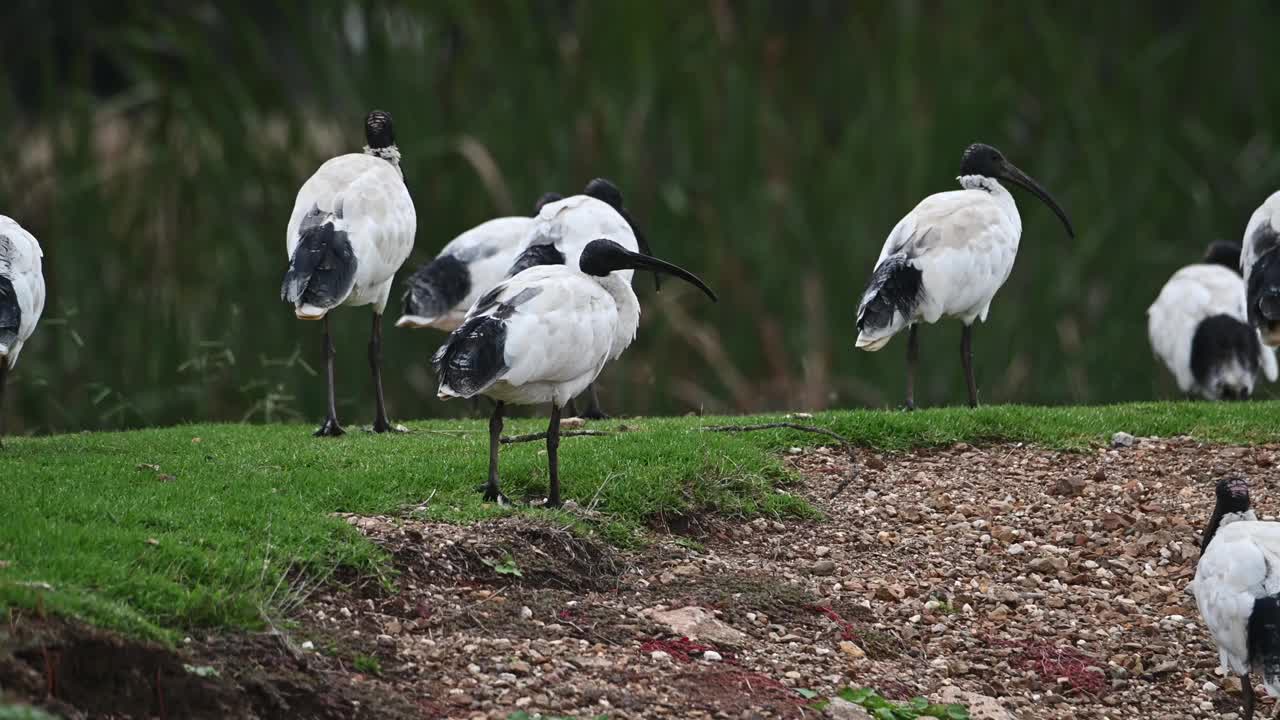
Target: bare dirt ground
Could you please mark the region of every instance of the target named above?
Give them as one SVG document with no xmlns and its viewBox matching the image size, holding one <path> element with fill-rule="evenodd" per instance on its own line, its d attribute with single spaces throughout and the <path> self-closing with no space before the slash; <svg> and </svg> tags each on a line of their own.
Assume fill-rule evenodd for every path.
<svg viewBox="0 0 1280 720">
<path fill-rule="evenodd" d="M 53 688 L 51 707 L 73 717 L 507 718 L 515 710 L 578 718 L 821 718 L 796 688 L 827 695 L 844 686 L 870 686 L 893 698 L 971 693 L 996 699 L 989 718 L 1219 718 L 1239 712 L 1238 682 L 1215 675 L 1217 659 L 1185 587 L 1194 572 L 1200 530 L 1212 507 L 1212 482 L 1228 472 L 1250 476 L 1260 515 L 1273 516 L 1280 504 L 1270 489 L 1279 447 L 1214 447 L 1187 440 L 1140 439 L 1133 446 L 1073 453 L 1004 445 L 862 455 L 862 479 L 830 501 L 849 461 L 840 450 L 795 451 L 789 458 L 802 480 L 789 490 L 806 496 L 826 517 L 817 521 L 679 519 L 686 536 L 659 532 L 643 547 L 619 550 L 519 516 L 464 527 L 387 517 L 349 517 L 349 521 L 392 554 L 400 574 L 394 586 L 373 582 L 316 592 L 284 635 L 195 639 L 178 654 L 134 646 L 66 624 L 23 618 L 12 624 L 11 644 L 0 651 L 0 687 L 38 700 Z"/>
</svg>

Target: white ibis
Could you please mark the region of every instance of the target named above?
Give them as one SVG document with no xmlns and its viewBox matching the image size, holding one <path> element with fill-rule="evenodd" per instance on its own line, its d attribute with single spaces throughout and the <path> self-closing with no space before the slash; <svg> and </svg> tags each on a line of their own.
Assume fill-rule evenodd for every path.
<svg viewBox="0 0 1280 720">
<path fill-rule="evenodd" d="M 328 387 L 328 415 L 315 435 L 335 437 L 344 433 L 337 419 L 334 380 L 334 355 L 328 313 L 339 306 L 373 305 L 373 320 L 368 355 L 376 396 L 375 432 L 398 430 L 387 418 L 380 373 L 381 349 L 381 317 L 387 303 L 394 275 L 411 251 L 417 222 L 413 203 L 404 182 L 390 114 L 376 109 L 368 114 L 365 125 L 367 144 L 362 153 L 345 154 L 326 161 L 300 188 L 287 229 L 287 250 L 291 263 L 282 283 L 281 298 L 294 306 L 297 319 L 323 321 L 322 347 L 326 363 Z"/>
<path fill-rule="evenodd" d="M 1241 247 L 1233 243 L 1217 242 L 1209 246 L 1203 262 L 1186 266 L 1174 273 L 1147 311 L 1149 339 L 1154 352 L 1176 378 L 1179 388 L 1186 393 L 1196 393 L 1209 400 L 1246 400 L 1252 394 L 1259 369 L 1270 382 L 1277 379 L 1278 368 L 1274 351 L 1262 345 L 1257 331 L 1248 322 L 1245 305 L 1245 285 L 1239 273 Z"/>
<path fill-rule="evenodd" d="M 490 421 L 489 473 L 484 492 L 485 501 L 501 502 L 498 474 L 498 452 L 505 403 L 526 404 L 551 403 L 551 417 L 547 435 L 549 474 L 548 506 L 560 505 L 558 454 L 561 409 L 593 382 L 609 359 L 617 357 L 635 338 L 640 316 L 640 304 L 625 275 L 636 268 L 671 274 L 693 284 L 715 300 L 715 293 L 693 274 L 677 266 L 628 249 L 609 239 L 598 239 L 585 245 L 575 266 L 560 264 L 532 266 L 493 288 L 472 307 L 463 325 L 454 331 L 431 360 L 440 379 L 439 398 L 487 396 L 496 402 Z"/>
<path fill-rule="evenodd" d="M 537 201 L 532 217 L 517 216 L 492 219 L 464 232 L 449 242 L 431 262 L 418 269 L 407 281 L 403 313 L 396 323 L 396 327 L 431 328 L 451 332 L 461 324 L 468 310 L 480 296 L 506 277 L 529 237 L 539 212 L 544 205 L 564 199 L 557 193 L 546 193 Z"/>
<path fill-rule="evenodd" d="M 46 294 L 42 268 L 42 250 L 36 238 L 9 217 L 0 215 L 0 438 L 4 429 L 4 392 L 8 373 L 17 363 L 21 350 L 36 328 L 44 307 Z"/>
<path fill-rule="evenodd" d="M 963 189 L 933 194 L 924 199 L 893 228 L 883 248 L 857 311 L 858 348 L 876 352 L 905 327 L 910 327 L 908 345 L 907 409 L 914 409 L 914 380 L 918 355 L 918 323 L 934 323 L 943 317 L 958 318 L 963 323 L 961 353 L 970 407 L 977 407 L 977 389 L 972 366 L 972 323 L 986 319 L 992 299 L 1011 273 L 1023 227 L 1013 197 L 998 181 L 1005 180 L 1021 186 L 1046 203 L 1059 217 L 1072 237 L 1074 232 L 1066 214 L 1043 187 L 1012 164 L 995 147 L 973 143 L 963 153 L 958 181 Z"/>
<path fill-rule="evenodd" d="M 588 244 L 598 238 L 608 238 L 630 251 L 651 255 L 645 236 L 624 205 L 622 193 L 610 180 L 596 177 L 586 185 L 582 194 L 544 205 L 536 218 L 532 231 L 522 246 L 520 255 L 509 271 L 512 276 L 534 265 L 560 262 L 576 268 L 581 253 Z M 589 419 L 603 419 L 608 417 L 601 409 L 597 393 L 593 384 L 588 390 L 589 406 L 580 416 Z M 618 273 L 629 284 L 634 271 L 627 269 Z M 655 288 L 659 281 L 655 273 Z M 575 412 L 571 403 L 570 412 Z"/>
<path fill-rule="evenodd" d="M 1215 509 L 1202 537 L 1201 553 L 1192 587 L 1201 616 L 1218 648 L 1222 670 L 1236 674 L 1241 680 L 1245 720 L 1253 719 L 1255 701 L 1250 675 L 1251 670 L 1259 671 L 1268 695 L 1280 698 L 1280 523 L 1258 521 L 1250 507 L 1247 481 L 1242 478 L 1230 478 L 1217 482 Z"/>
<path fill-rule="evenodd" d="M 1280 253 L 1275 251 L 1280 244 L 1280 192 L 1275 192 L 1252 215 L 1244 233 L 1240 265 L 1246 288 L 1248 320 L 1260 331 L 1263 342 L 1272 347 L 1280 346 Z"/>
</svg>

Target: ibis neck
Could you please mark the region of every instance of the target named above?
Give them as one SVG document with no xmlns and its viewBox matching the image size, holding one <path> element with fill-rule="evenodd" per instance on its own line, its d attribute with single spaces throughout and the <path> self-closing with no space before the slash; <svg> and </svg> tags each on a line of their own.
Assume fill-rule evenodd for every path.
<svg viewBox="0 0 1280 720">
<path fill-rule="evenodd" d="M 1202 555 L 1221 528 L 1236 522 L 1257 520 L 1256 514 L 1251 508 L 1241 512 L 1223 512 L 1221 508 L 1215 508 L 1214 513 L 1205 529 L 1200 548 Z"/>
<path fill-rule="evenodd" d="M 967 175 L 956 178 L 964 190 L 977 190 L 988 194 L 1021 231 L 1021 223 L 1017 208 L 1012 195 L 1005 187 L 994 178 L 981 175 Z"/>
<path fill-rule="evenodd" d="M 366 154 L 386 160 L 400 171 L 400 164 L 401 154 L 397 145 L 392 145 L 382 148 L 372 148 L 366 145 L 362 150 Z"/>
</svg>

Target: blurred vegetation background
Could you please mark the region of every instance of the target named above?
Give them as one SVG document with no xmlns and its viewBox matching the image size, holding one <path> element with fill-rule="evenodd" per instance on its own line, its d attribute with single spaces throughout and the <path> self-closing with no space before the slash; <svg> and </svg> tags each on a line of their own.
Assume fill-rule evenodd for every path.
<svg viewBox="0 0 1280 720">
<path fill-rule="evenodd" d="M 1144 312 L 1169 274 L 1218 238 L 1238 240 L 1251 211 L 1280 184 L 1280 85 L 1267 81 L 1280 7 L 1266 2 L 1015 3 L 744 0 L 600 2 L 581 0 L 253 3 L 8 1 L 0 11 L 0 211 L 21 221 L 43 242 L 50 295 L 44 318 L 11 382 L 10 428 L 30 432 L 141 426 L 201 419 L 275 421 L 323 416 L 318 324 L 298 322 L 277 294 L 286 263 L 284 230 L 297 188 L 324 159 L 362 146 L 362 117 L 374 106 L 392 111 L 419 220 L 416 249 L 401 279 L 458 233 L 492 216 L 526 212 L 542 191 L 575 192 L 596 175 L 616 180 L 659 255 L 699 272 L 722 294 L 716 306 L 672 282 L 661 295 L 637 281 L 645 315 L 637 344 L 601 378 L 605 408 L 627 414 L 899 405 L 904 392 L 902 339 L 873 355 L 853 350 L 853 312 L 883 240 L 896 221 L 926 194 L 953 188 L 961 151 L 972 140 L 991 142 L 1058 196 L 1080 232 L 1071 242 L 1048 209 L 1016 190 L 1025 228 L 1018 264 L 974 340 L 984 402 L 1097 403 L 1178 395 L 1147 346 Z M 387 317 L 387 391 L 394 418 L 469 413 L 468 405 L 437 402 L 428 360 L 443 334 L 393 329 L 402 287 L 399 279 Z M 365 357 L 367 309 L 336 311 L 341 418 L 350 425 L 370 423 L 373 403 Z M 963 402 L 957 322 L 922 332 L 922 406 Z"/>
</svg>

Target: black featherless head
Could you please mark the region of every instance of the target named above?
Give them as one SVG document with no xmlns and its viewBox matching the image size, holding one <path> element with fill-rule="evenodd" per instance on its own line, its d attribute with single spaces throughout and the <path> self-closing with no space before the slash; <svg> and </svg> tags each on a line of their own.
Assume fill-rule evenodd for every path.
<svg viewBox="0 0 1280 720">
<path fill-rule="evenodd" d="M 1215 490 L 1217 504 L 1223 513 L 1239 513 L 1247 511 L 1250 506 L 1249 491 L 1247 482 L 1245 478 L 1237 476 L 1220 480 L 1217 484 Z"/>
<path fill-rule="evenodd" d="M 382 110 L 373 110 L 368 115 L 366 121 L 366 139 L 369 148 L 374 150 L 386 148 L 395 145 L 394 131 L 391 114 Z"/>
</svg>

